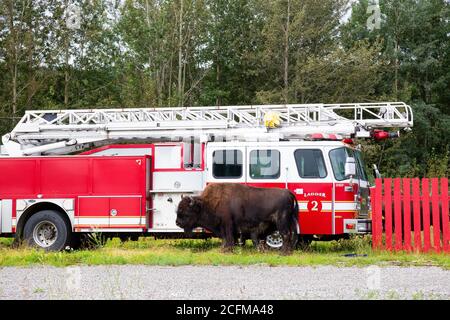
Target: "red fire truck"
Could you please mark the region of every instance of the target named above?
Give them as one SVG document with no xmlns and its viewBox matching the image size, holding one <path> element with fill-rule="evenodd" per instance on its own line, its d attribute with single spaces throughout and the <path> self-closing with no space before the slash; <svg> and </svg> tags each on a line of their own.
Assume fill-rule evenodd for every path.
<svg viewBox="0 0 450 320">
<path fill-rule="evenodd" d="M 366 233 L 371 232 L 369 183 L 360 151 L 353 143 L 354 138 L 383 139 L 396 136 L 380 128 L 410 128 L 413 123 L 411 108 L 403 103 L 370 103 L 335 105 L 291 105 L 138 109 L 54 110 L 27 111 L 12 132 L 3 136 L 0 163 L 0 234 L 27 240 L 30 244 L 50 250 L 60 250 L 73 245 L 83 234 L 97 232 L 108 235 L 131 236 L 182 236 L 184 231 L 176 226 L 176 208 L 182 196 L 200 193 L 208 183 L 232 182 L 261 187 L 288 188 L 297 195 L 300 210 L 298 230 L 299 238 L 306 242 L 312 239 L 334 239 L 353 233 Z M 266 237 L 268 246 L 279 247 L 283 243 L 276 232 Z M 208 236 L 207 230 L 199 229 L 197 235 Z"/>
</svg>

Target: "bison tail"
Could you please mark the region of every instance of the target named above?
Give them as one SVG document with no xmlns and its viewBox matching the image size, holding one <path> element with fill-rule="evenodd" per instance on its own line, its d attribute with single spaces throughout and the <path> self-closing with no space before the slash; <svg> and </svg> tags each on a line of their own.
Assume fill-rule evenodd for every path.
<svg viewBox="0 0 450 320">
<path fill-rule="evenodd" d="M 293 206 L 292 219 L 292 223 L 291 227 L 294 232 L 298 231 L 297 230 L 298 221 L 299 207 L 298 202 L 295 195 L 292 193 L 291 192 L 291 196 L 293 199 L 294 204 Z"/>
</svg>

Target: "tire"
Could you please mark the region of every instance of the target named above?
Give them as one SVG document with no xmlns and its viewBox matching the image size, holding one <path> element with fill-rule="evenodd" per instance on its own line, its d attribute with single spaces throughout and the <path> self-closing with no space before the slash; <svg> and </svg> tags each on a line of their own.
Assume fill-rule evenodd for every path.
<svg viewBox="0 0 450 320">
<path fill-rule="evenodd" d="M 265 241 L 266 246 L 271 249 L 277 250 L 281 249 L 283 245 L 283 240 L 279 232 L 277 231 L 267 235 Z"/>
<path fill-rule="evenodd" d="M 50 210 L 43 210 L 32 215 L 25 224 L 23 233 L 25 242 L 32 247 L 41 248 L 47 251 L 61 251 L 71 244 L 72 236 L 72 232 L 67 221 L 60 212 Z"/>
<path fill-rule="evenodd" d="M 276 230 L 265 237 L 265 244 L 267 248 L 274 250 L 279 250 L 283 248 L 284 242 L 282 237 L 279 232 L 279 231 Z M 292 248 L 297 248 L 300 237 L 295 233 L 294 233 L 291 238 Z"/>
</svg>

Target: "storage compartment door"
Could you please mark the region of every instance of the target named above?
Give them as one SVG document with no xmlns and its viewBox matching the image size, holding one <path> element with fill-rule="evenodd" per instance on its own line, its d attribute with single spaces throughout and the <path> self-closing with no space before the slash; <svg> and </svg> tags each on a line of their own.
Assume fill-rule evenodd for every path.
<svg viewBox="0 0 450 320">
<path fill-rule="evenodd" d="M 141 228 L 145 226 L 141 224 L 142 202 L 142 196 L 126 196 L 122 197 L 110 197 L 110 219 L 109 224 L 111 228 Z"/>
<path fill-rule="evenodd" d="M 110 197 L 79 197 L 78 204 L 78 216 L 76 216 L 76 223 L 78 228 L 109 228 L 110 204 Z"/>
</svg>

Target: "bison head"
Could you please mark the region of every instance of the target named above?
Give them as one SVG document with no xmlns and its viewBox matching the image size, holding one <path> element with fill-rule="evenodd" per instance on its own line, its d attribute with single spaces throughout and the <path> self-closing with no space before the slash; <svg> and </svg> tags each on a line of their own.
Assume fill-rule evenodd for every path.
<svg viewBox="0 0 450 320">
<path fill-rule="evenodd" d="M 184 229 L 189 231 L 198 226 L 198 222 L 202 209 L 202 200 L 198 197 L 184 197 L 178 205 L 177 212 L 177 216 L 176 225 Z"/>
</svg>

